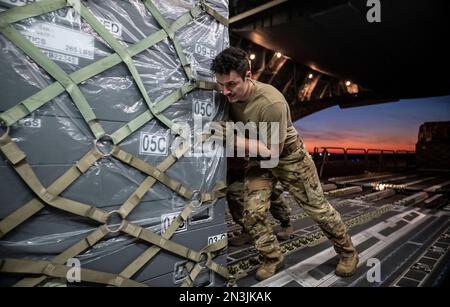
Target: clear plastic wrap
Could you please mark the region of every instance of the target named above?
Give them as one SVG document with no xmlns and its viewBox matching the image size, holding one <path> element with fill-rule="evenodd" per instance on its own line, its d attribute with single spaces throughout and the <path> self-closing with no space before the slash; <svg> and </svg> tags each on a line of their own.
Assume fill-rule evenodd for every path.
<svg viewBox="0 0 450 307">
<path fill-rule="evenodd" d="M 94 146 L 94 136 L 68 94 L 64 92 L 13 125 L 10 132 L 12 139 L 27 156 L 27 160 L 45 187 L 50 185 Z M 73 9 L 65 8 L 60 10 L 16 23 L 14 27 L 38 47 L 67 73 L 72 73 L 114 53 L 112 49 Z M 84 218 L 47 207 L 0 239 L 0 257 L 27 258 L 49 260 L 91 233 L 98 225 Z M 78 86 L 107 134 L 112 133 L 147 110 L 147 106 L 133 78 L 123 62 L 82 82 Z M 146 178 L 143 173 L 111 157 L 103 157 L 63 192 L 61 196 L 109 211 L 118 209 Z M 54 79 L 4 36 L 0 34 L 1 93 L 0 112 L 4 112 L 53 83 Z M 142 2 L 137 0 L 95 0 L 82 2 L 123 46 L 127 47 L 160 30 L 160 26 L 147 10 Z M 171 40 L 165 39 L 155 45 L 134 56 L 132 60 L 142 80 L 147 93 L 153 103 L 159 102 L 188 81 Z M 193 77 L 204 80 L 214 80 L 209 69 L 212 58 L 228 45 L 228 29 L 209 15 L 202 14 L 177 32 L 176 36 L 193 70 Z M 211 191 L 219 180 L 225 180 L 225 161 L 222 147 L 200 156 L 191 151 L 170 167 L 166 174 L 191 189 L 206 192 Z M 207 122 L 223 119 L 225 113 L 223 100 L 216 92 L 194 90 L 162 112 L 170 121 L 189 126 L 191 143 Z M 154 166 L 163 161 L 178 145 L 180 138 L 154 118 L 121 142 L 121 148 Z M 142 199 L 141 203 L 131 213 L 128 220 L 158 233 L 162 232 L 164 217 L 179 213 L 189 200 L 183 198 L 161 183 L 156 182 Z M 136 257 L 147 245 L 127 235 L 110 235 L 78 257 L 83 264 L 93 263 L 92 268 L 116 273 L 116 269 L 102 267 L 101 260 L 105 258 L 109 265 L 118 260 L 114 257 L 124 251 Z M 1 157 L 0 164 L 0 219 L 4 218 L 36 196 Z M 224 199 L 205 206 L 188 221 L 185 229 L 174 236 L 196 247 L 202 245 L 210 234 L 206 229 L 224 224 Z M 195 6 L 197 1 L 165 1 L 154 1 L 164 17 L 171 23 Z M 146 151 L 145 139 L 155 135 L 164 139 L 165 149 L 157 152 Z M 211 111 L 203 118 L 200 126 L 195 124 L 193 115 L 198 104 L 211 105 Z M 206 1 L 212 7 L 227 18 L 227 0 Z M 188 241 L 190 232 L 195 237 L 201 237 L 202 244 Z M 0 0 L 0 8 L 11 8 L 12 1 Z M 168 267 L 158 274 L 170 272 L 174 267 Z M 141 279 L 154 278 L 153 273 Z M 128 263 L 135 259 L 130 256 Z"/>
</svg>

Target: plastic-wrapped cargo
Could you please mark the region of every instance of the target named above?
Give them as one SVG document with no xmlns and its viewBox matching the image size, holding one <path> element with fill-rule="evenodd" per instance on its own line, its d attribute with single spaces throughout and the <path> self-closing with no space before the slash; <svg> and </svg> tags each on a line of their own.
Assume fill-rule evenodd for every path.
<svg viewBox="0 0 450 307">
<path fill-rule="evenodd" d="M 143 285 L 160 286 L 197 285 L 220 286 L 226 283 L 226 235 L 224 191 L 225 161 L 222 148 L 207 140 L 209 122 L 221 120 L 225 113 L 223 101 L 216 91 L 213 77 L 208 70 L 213 57 L 228 45 L 228 0 L 191 1 L 187 0 L 92 0 L 86 1 L 66 0 L 17 1 L 0 0 L 0 70 L 2 99 L 0 103 L 0 247 L 0 285 L 44 286 L 52 279 L 69 286 L 96 284 L 135 286 Z"/>
<path fill-rule="evenodd" d="M 450 170 L 450 121 L 446 121 L 444 122 L 427 122 L 422 124 L 419 129 L 418 137 L 418 141 L 416 144 L 416 166 L 423 169 L 444 170 Z"/>
</svg>

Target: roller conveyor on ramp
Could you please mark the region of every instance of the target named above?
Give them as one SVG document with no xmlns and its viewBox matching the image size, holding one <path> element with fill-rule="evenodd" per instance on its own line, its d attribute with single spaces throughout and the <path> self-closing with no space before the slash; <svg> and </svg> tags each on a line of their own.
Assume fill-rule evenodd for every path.
<svg viewBox="0 0 450 307">
<path fill-rule="evenodd" d="M 356 274 L 349 278 L 340 278 L 334 274 L 334 268 L 338 260 L 333 248 L 327 242 L 323 243 L 323 250 L 291 267 L 285 269 L 274 276 L 262 282 L 255 284 L 255 286 L 290 286 L 295 285 L 313 287 L 338 286 L 378 286 L 407 285 L 418 286 L 421 281 L 403 278 L 404 265 L 410 265 L 409 272 L 414 266 L 419 269 L 416 253 L 426 248 L 431 244 L 429 236 L 439 235 L 430 229 L 438 226 L 438 232 L 444 228 L 449 231 L 448 215 L 427 216 L 414 210 L 409 210 L 393 216 L 356 234 L 351 232 L 355 244 L 360 254 L 360 262 Z M 380 278 L 377 282 L 375 270 L 379 262 Z M 424 278 L 426 273 L 418 273 L 422 270 L 418 270 L 417 275 Z M 407 219 L 414 216 L 409 222 Z M 448 243 L 446 250 L 448 253 Z M 429 269 L 434 268 L 430 265 Z"/>
<path fill-rule="evenodd" d="M 325 239 L 319 228 L 295 203 L 291 203 L 292 210 L 291 215 L 295 231 L 291 239 L 280 243 L 285 259 L 284 267 L 272 277 L 259 283 L 255 278 L 255 271 L 260 264 L 260 258 L 251 244 L 241 247 L 228 247 L 228 266 L 231 272 L 238 276 L 237 286 L 283 287 L 323 287 L 332 286 L 359 287 L 414 286 L 439 286 L 448 282 L 450 274 L 450 206 L 448 193 L 445 189 L 449 178 L 448 173 L 410 172 L 406 175 L 398 174 L 373 174 L 373 177 L 381 177 L 394 183 L 398 180 L 410 181 L 414 184 L 424 184 L 416 190 L 389 188 L 379 191 L 367 185 L 359 185 L 356 176 L 340 179 L 334 178 L 335 189 L 327 191 L 326 195 L 330 202 L 341 214 L 348 227 L 354 243 L 360 255 L 360 261 L 355 275 L 348 278 L 341 278 L 335 275 L 334 271 L 338 258 L 329 241 Z M 374 179 L 366 174 L 360 178 L 366 182 Z M 278 224 L 274 219 L 272 223 L 275 232 L 280 229 Z M 230 221 L 231 229 L 236 233 L 236 226 Z M 347 189 L 359 186 L 359 190 Z M 351 184 L 341 182 L 352 180 Z"/>
</svg>

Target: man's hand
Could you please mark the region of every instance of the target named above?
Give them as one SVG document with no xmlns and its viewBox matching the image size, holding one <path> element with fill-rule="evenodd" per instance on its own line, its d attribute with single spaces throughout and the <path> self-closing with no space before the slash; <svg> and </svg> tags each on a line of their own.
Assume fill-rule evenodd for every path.
<svg viewBox="0 0 450 307">
<path fill-rule="evenodd" d="M 226 122 L 222 121 L 218 122 L 211 122 L 210 125 L 209 130 L 211 134 L 211 135 L 210 139 L 215 141 L 218 142 L 222 142 L 222 144 L 225 144 L 226 140 Z"/>
</svg>

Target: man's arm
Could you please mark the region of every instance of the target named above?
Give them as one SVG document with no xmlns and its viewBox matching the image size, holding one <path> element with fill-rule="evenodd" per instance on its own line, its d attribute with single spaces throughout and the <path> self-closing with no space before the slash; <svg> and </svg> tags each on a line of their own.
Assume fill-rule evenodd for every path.
<svg viewBox="0 0 450 307">
<path fill-rule="evenodd" d="M 251 154 L 259 156 L 263 158 L 278 158 L 284 147 L 284 142 L 278 144 L 273 144 L 276 146 L 278 145 L 278 148 L 272 148 L 271 144 L 266 145 L 259 140 L 250 139 L 237 135 L 235 137 L 235 149 L 244 149 L 246 156 Z"/>
</svg>

